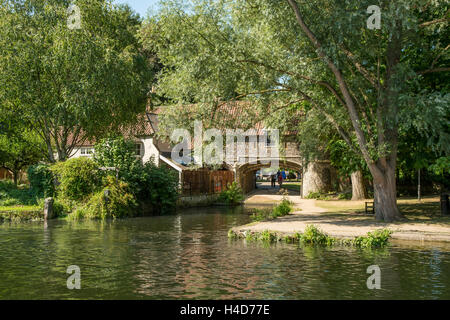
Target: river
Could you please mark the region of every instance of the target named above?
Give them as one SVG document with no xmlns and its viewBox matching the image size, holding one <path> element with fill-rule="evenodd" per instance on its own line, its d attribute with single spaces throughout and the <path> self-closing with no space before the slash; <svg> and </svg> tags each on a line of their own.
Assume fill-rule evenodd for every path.
<svg viewBox="0 0 450 320">
<path fill-rule="evenodd" d="M 425 246 L 413 243 L 402 245 L 395 244 L 386 249 L 368 250 L 340 247 L 322 248 L 279 243 L 273 245 L 227 239 L 227 232 L 231 227 L 248 223 L 250 219 L 243 208 L 230 209 L 217 207 L 185 210 L 175 215 L 139 218 L 111 221 L 91 221 L 75 222 L 56 220 L 45 223 L 0 224 L 0 299 L 450 299 L 450 250 L 444 246 Z M 68 290 L 66 283 L 69 276 L 66 272 L 69 265 L 79 266 L 81 274 L 81 290 Z M 368 277 L 367 268 L 372 265 L 379 265 L 381 272 L 381 289 L 368 290 L 366 283 Z"/>
</svg>

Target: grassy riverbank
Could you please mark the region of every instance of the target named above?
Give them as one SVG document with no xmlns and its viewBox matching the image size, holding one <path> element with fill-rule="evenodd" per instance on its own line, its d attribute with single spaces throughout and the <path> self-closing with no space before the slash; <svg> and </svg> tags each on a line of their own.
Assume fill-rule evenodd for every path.
<svg viewBox="0 0 450 320">
<path fill-rule="evenodd" d="M 39 206 L 0 206 L 0 222 L 11 221 L 17 222 L 24 221 L 28 221 L 43 220 L 43 209 Z"/>
<path fill-rule="evenodd" d="M 259 234 L 265 231 L 283 236 L 294 237 L 296 233 L 303 234 L 309 225 L 313 225 L 329 236 L 338 239 L 353 239 L 366 236 L 371 232 L 382 229 L 388 229 L 392 231 L 391 240 L 425 241 L 450 242 L 450 217 L 440 215 L 439 197 L 428 197 L 420 201 L 410 198 L 398 199 L 399 207 L 404 216 L 403 220 L 390 223 L 376 221 L 373 215 L 364 213 L 364 201 L 358 201 L 336 200 L 328 201 L 308 199 L 301 199 L 295 196 L 289 196 L 289 200 L 293 202 L 294 209 L 299 207 L 301 211 L 295 209 L 293 213 L 287 216 L 278 218 L 272 221 L 265 221 L 233 228 L 233 232 L 244 235 L 251 233 Z M 247 205 L 256 206 L 261 203 L 266 205 L 279 203 L 282 197 L 277 195 L 256 194 L 246 200 Z"/>
</svg>

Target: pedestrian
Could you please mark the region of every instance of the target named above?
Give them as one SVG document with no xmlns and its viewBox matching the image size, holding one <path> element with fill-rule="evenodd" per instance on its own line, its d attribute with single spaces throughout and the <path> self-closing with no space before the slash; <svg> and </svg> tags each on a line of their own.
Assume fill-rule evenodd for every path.
<svg viewBox="0 0 450 320">
<path fill-rule="evenodd" d="M 283 181 L 283 179 L 282 174 L 279 174 L 278 177 L 278 183 L 280 187 L 281 188 Z"/>
<path fill-rule="evenodd" d="M 272 173 L 271 176 L 271 187 L 274 188 L 275 188 L 276 182 L 276 175 Z"/>
</svg>

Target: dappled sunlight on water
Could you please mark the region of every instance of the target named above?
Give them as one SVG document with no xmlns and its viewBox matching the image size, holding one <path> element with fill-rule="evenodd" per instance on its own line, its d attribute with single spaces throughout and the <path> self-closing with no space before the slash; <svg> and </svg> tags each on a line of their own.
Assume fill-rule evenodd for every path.
<svg viewBox="0 0 450 320">
<path fill-rule="evenodd" d="M 229 228 L 250 222 L 248 214 L 242 213 L 242 208 L 232 210 L 224 208 L 200 208 L 186 210 L 176 215 L 109 221 L 88 221 L 84 222 L 50 221 L 45 227 L 43 223 L 9 224 L 0 225 L 0 299 L 77 299 L 84 298 L 107 299 L 359 299 L 377 299 L 450 298 L 450 251 L 445 246 L 395 245 L 386 249 L 366 250 L 338 247 L 329 248 L 303 247 L 279 243 L 274 245 L 248 242 L 241 240 L 233 241 L 226 238 Z M 81 269 L 81 290 L 68 290 L 66 286 L 67 277 L 66 270 L 69 265 L 78 265 Z M 381 269 L 381 290 L 367 290 L 367 266 L 378 264 Z"/>
</svg>

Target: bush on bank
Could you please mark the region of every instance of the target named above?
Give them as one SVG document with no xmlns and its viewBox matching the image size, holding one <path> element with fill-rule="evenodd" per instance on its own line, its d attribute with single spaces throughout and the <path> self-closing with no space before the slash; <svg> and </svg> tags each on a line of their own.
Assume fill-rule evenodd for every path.
<svg viewBox="0 0 450 320">
<path fill-rule="evenodd" d="M 54 177 L 49 165 L 45 164 L 37 164 L 29 167 L 27 173 L 28 179 L 30 183 L 30 187 L 33 192 L 38 198 L 53 197 L 56 193 L 54 182 Z"/>
<path fill-rule="evenodd" d="M 69 200 L 82 201 L 89 197 L 101 187 L 102 183 L 97 164 L 92 159 L 81 157 L 79 158 L 73 158 L 66 161 L 57 163 L 51 167 L 51 171 L 54 173 L 57 184 L 56 188 L 58 196 Z"/>
<path fill-rule="evenodd" d="M 283 197 L 281 202 L 276 206 L 271 209 L 255 209 L 255 212 L 251 217 L 253 221 L 269 221 L 275 219 L 279 217 L 285 216 L 289 214 L 293 211 L 293 203 L 286 198 L 288 197 Z"/>
<path fill-rule="evenodd" d="M 144 165 L 135 154 L 134 143 L 120 138 L 106 139 L 97 144 L 94 159 L 84 158 L 74 158 L 54 165 L 51 169 L 58 183 L 56 195 L 56 202 L 58 215 L 64 215 L 69 214 L 69 219 L 79 219 L 86 218 L 97 219 L 130 217 L 136 215 L 140 203 L 144 203 L 152 208 L 155 213 L 164 214 L 174 209 L 178 195 L 178 176 L 168 169 L 157 167 L 151 160 Z M 118 171 L 99 170 L 103 167 L 114 168 Z M 105 198 L 105 192 L 109 192 L 109 196 Z"/>
<path fill-rule="evenodd" d="M 13 182 L 9 181 L 0 181 L 0 206 L 10 206 L 23 205 L 21 206 L 36 205 L 37 203 L 37 198 L 34 192 L 26 185 L 22 185 L 16 186 Z"/>
<path fill-rule="evenodd" d="M 227 186 L 226 190 L 222 191 L 219 196 L 218 201 L 221 202 L 231 205 L 234 205 L 241 204 L 244 199 L 244 195 L 242 190 L 239 185 L 235 182 L 233 182 Z"/>
<path fill-rule="evenodd" d="M 98 166 L 117 168 L 119 179 L 127 183 L 131 191 L 135 196 L 138 202 L 143 202 L 149 205 L 154 209 L 155 213 L 162 214 L 170 212 L 175 208 L 178 195 L 178 177 L 177 173 L 163 167 L 157 167 L 152 159 L 144 164 L 136 156 L 134 142 L 125 140 L 123 137 L 115 137 L 102 140 L 96 145 L 94 158 Z"/>
<path fill-rule="evenodd" d="M 107 185 L 100 191 L 92 195 L 88 202 L 83 206 L 76 209 L 75 212 L 69 215 L 69 220 L 77 220 L 86 218 L 93 219 L 120 218 L 131 217 L 135 215 L 137 207 L 137 202 L 135 197 L 129 190 L 128 184 L 120 180 L 116 180 L 112 177 L 106 177 Z"/>
</svg>

